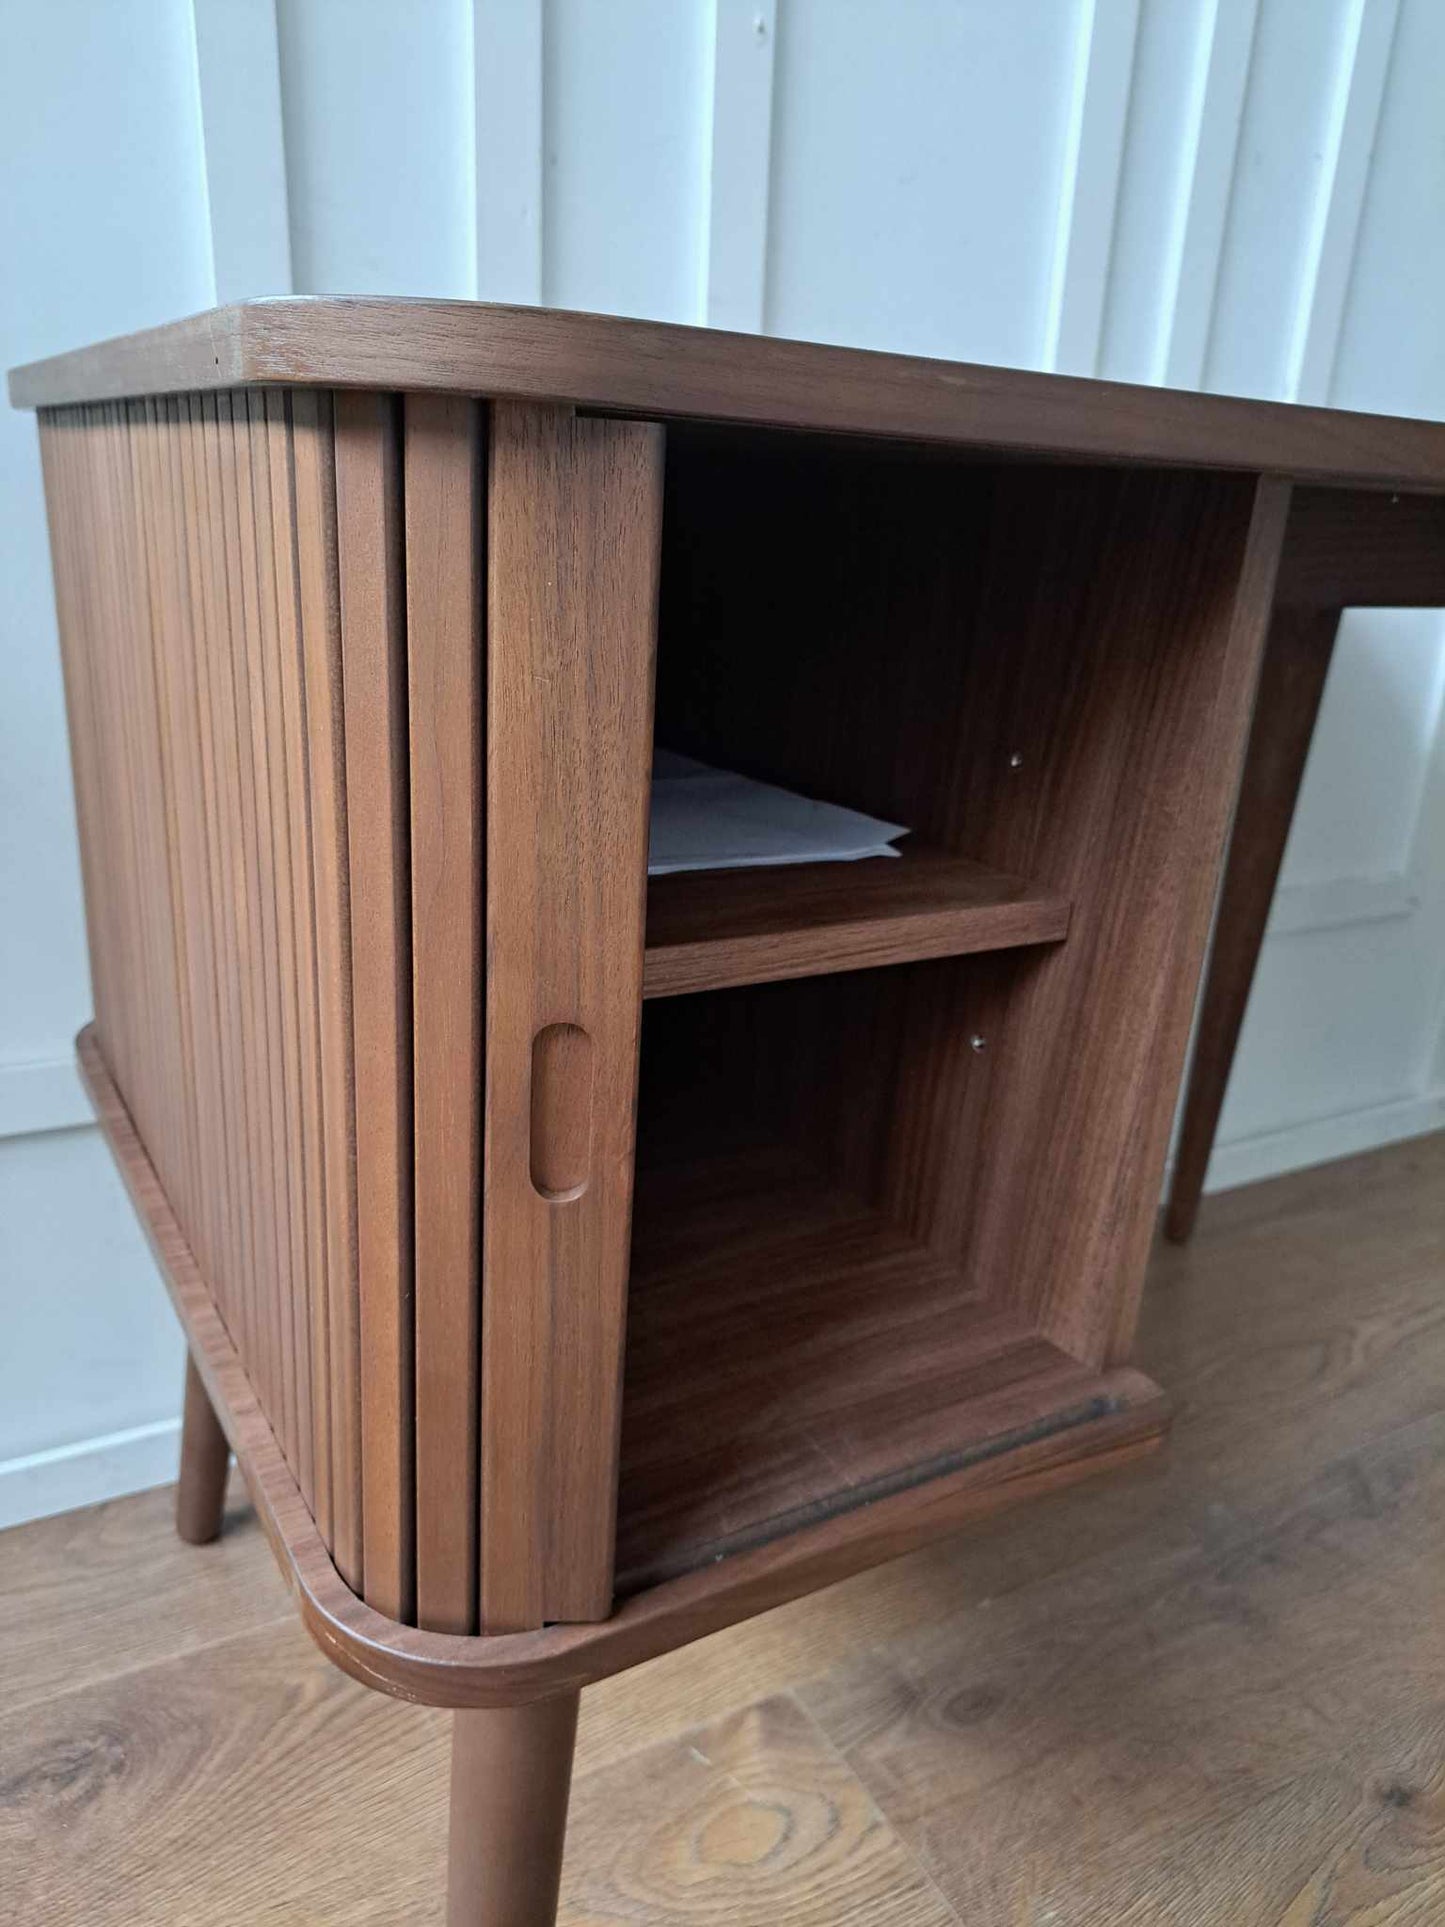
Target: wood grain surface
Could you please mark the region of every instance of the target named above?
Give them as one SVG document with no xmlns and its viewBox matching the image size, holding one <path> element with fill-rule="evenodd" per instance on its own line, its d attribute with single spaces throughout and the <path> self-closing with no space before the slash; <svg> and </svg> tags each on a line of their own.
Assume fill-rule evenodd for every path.
<svg viewBox="0 0 1445 1927">
<path fill-rule="evenodd" d="M 1107 1411 L 1110 1387 L 995 1302 L 970 1290 L 957 1268 L 784 1152 L 750 1153 L 680 1166 L 668 1163 L 640 1173 L 631 1285 L 617 1532 L 617 1585 L 623 1596 L 887 1496 Z"/>
<path fill-rule="evenodd" d="M 295 492 L 295 546 L 311 867 L 319 1099 L 320 1201 L 325 1223 L 326 1277 L 325 1355 L 328 1362 L 333 1556 L 351 1585 L 363 1586 L 362 1470 L 354 1066 L 351 997 L 351 912 L 346 811 L 345 736 L 336 524 L 336 486 L 333 408 L 329 394 L 302 391 L 291 397 L 291 462 Z"/>
<path fill-rule="evenodd" d="M 1068 902 L 963 858 L 906 841 L 899 858 L 654 877 L 648 886 L 643 996 L 658 997 L 1063 939 L 1068 930 Z"/>
<path fill-rule="evenodd" d="M 483 797 L 485 666 L 482 630 L 483 508 L 479 410 L 466 398 L 412 395 L 404 399 L 405 549 L 411 845 L 412 1026 L 415 1244 L 416 1590 L 418 1624 L 443 1632 L 470 1632 L 476 1627 L 479 1421 L 479 1313 L 485 831 Z"/>
<path fill-rule="evenodd" d="M 132 403 L 47 416 L 42 424 L 97 996 L 134 1107 L 215 1286 L 217 1305 L 248 1360 L 282 1448 L 323 1534 L 355 1576 L 355 1325 L 348 1317 L 352 1147 L 345 887 L 344 804 L 328 691 L 339 664 L 329 498 L 331 433 L 316 397 L 255 394 Z"/>
<path fill-rule="evenodd" d="M 1445 1136 L 1206 1200 L 1194 1245 L 1157 1254 L 1145 1303 L 1140 1359 L 1182 1394 L 1172 1452 L 1148 1474 L 1058 1496 L 722 1633 L 585 1693 L 560 1914 L 562 1927 L 616 1920 L 718 1927 L 959 1927 L 1189 1922 L 1191 1927 L 1415 1927 L 1445 1912 L 1445 1716 L 1440 1619 L 1428 1606 L 1445 1549 L 1445 1306 Z M 18 1528 L 0 1537 L 0 1813 L 0 1921 L 112 1927 L 441 1923 L 449 1721 L 356 1689 L 307 1645 L 239 1491 L 220 1542 L 197 1551 L 175 1540 L 165 1491 Z"/>
<path fill-rule="evenodd" d="M 552 1620 L 602 1619 L 611 1608 L 616 1461 L 631 1210 L 662 472 L 662 434 L 656 427 L 578 419 L 565 410 L 499 403 L 490 411 L 488 499 L 487 942 L 484 1132 L 480 1628 L 511 1633 Z M 583 1035 L 585 1074 L 565 1086 L 576 1115 L 536 1110 L 545 1088 L 533 1078 L 539 1036 L 559 1026 Z M 563 1195 L 547 1195 L 534 1184 L 539 1126 L 567 1136 L 579 1177 Z"/>
<path fill-rule="evenodd" d="M 1438 496 L 1314 487 L 1294 491 L 1276 590 L 1278 602 L 1289 607 L 1328 609 L 1361 606 L 1415 607 L 1445 605 L 1445 502 Z"/>
<path fill-rule="evenodd" d="M 334 433 L 351 973 L 351 1067 L 354 1107 L 362 1551 L 365 1597 L 391 1619 L 409 1619 L 415 1608 L 413 1275 L 412 1026 L 407 682 L 399 409 L 391 397 L 347 394 L 334 401 Z"/>
<path fill-rule="evenodd" d="M 184 390 L 293 383 L 308 387 L 454 391 L 474 395 L 553 402 L 660 417 L 690 417 L 1126 461 L 1275 472 L 1293 478 L 1445 491 L 1445 426 L 1436 423 L 1057 376 L 565 311 L 445 301 L 293 298 L 258 301 L 217 310 L 10 371 L 9 392 L 15 406 L 36 407 Z"/>
</svg>

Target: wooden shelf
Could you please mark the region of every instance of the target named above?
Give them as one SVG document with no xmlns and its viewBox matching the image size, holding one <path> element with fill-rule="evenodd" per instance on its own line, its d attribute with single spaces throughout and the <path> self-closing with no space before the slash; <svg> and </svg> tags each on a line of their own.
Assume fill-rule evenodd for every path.
<svg viewBox="0 0 1445 1927">
<path fill-rule="evenodd" d="M 987 866 L 909 841 L 897 857 L 747 870 L 700 872 L 654 878 L 648 883 L 644 996 L 657 997 L 1056 941 L 1067 934 L 1071 907 L 1066 900 Z"/>
<path fill-rule="evenodd" d="M 616 1588 L 624 1596 L 957 1469 L 1097 1419 L 1113 1408 L 1107 1382 L 1034 1333 L 1020 1318 L 969 1295 L 958 1271 L 853 1198 L 809 1173 L 790 1152 L 773 1149 L 639 1174 L 623 1419 Z"/>
</svg>

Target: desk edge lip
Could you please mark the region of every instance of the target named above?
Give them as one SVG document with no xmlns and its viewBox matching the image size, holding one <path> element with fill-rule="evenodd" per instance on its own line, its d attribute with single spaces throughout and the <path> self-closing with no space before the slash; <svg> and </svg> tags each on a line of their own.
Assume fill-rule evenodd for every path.
<svg viewBox="0 0 1445 1927">
<path fill-rule="evenodd" d="M 1445 422 L 1004 367 L 612 315 L 453 300 L 352 296 L 280 296 L 232 304 L 18 366 L 9 372 L 9 399 L 18 408 L 44 410 L 183 392 L 279 386 L 461 392 L 485 397 L 557 402 L 631 415 L 953 446 L 1051 459 L 1280 473 L 1302 481 L 1445 493 Z"/>
</svg>

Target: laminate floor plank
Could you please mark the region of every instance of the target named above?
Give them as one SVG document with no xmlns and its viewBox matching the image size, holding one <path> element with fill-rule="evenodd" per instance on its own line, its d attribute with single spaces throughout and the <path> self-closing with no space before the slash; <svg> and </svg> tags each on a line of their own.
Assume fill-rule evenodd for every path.
<svg viewBox="0 0 1445 1927">
<path fill-rule="evenodd" d="M 1207 1201 L 1193 1246 L 1160 1252 L 1152 1268 L 1139 1363 L 1179 1397 L 1180 1421 L 1161 1465 L 1053 1498 L 590 1688 L 584 1700 L 561 1918 L 565 1927 L 666 1923 L 1028 1927 L 1419 1927 L 1445 1917 L 1445 1622 L 1436 1597 L 1445 1556 L 1445 1134 Z M 166 1490 L 0 1534 L 0 1920 L 113 1927 L 441 1922 L 446 1716 L 387 1702 L 336 1674 L 300 1633 L 258 1527 L 241 1506 L 212 1548 L 175 1542 Z"/>
<path fill-rule="evenodd" d="M 295 1619 L 27 1708 L 0 1725 L 0 1923 L 96 1927 L 206 1927 L 224 1922 L 266 1927 L 352 1922 L 374 1927 L 442 1920 L 440 1870 L 444 1857 L 447 1719 L 353 1687 L 315 1652 Z"/>
<path fill-rule="evenodd" d="M 624 1921 L 637 1927 L 677 1927 L 680 1922 L 732 1927 L 959 1927 L 959 1919 L 883 1820 L 870 1797 L 792 1697 L 781 1694 L 695 1727 L 605 1770 L 583 1776 L 573 1792 L 561 1919 L 568 1927 L 593 1927 Z"/>
<path fill-rule="evenodd" d="M 203 1549 L 182 1544 L 174 1530 L 175 1489 L 165 1487 L 0 1532 L 0 1718 L 45 1699 L 186 1654 L 255 1628 L 294 1618 L 294 1608 L 250 1508 L 243 1485 L 233 1465 L 222 1536 Z"/>
</svg>

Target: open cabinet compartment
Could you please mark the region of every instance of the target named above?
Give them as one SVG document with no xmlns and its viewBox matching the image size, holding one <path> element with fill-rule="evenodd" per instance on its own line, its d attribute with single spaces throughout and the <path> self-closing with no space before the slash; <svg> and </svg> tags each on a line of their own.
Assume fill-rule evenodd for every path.
<svg viewBox="0 0 1445 1927">
<path fill-rule="evenodd" d="M 1130 1341 L 1225 809 L 1217 757 L 1247 695 L 1250 660 L 1234 617 L 1257 494 L 1252 478 L 1011 463 L 869 444 L 674 426 L 668 433 L 655 732 L 664 747 L 911 826 L 898 860 L 656 879 L 650 887 L 616 1564 L 621 1595 L 1100 1415 Z M 932 915 L 911 923 L 907 908 L 934 875 Z"/>
</svg>

